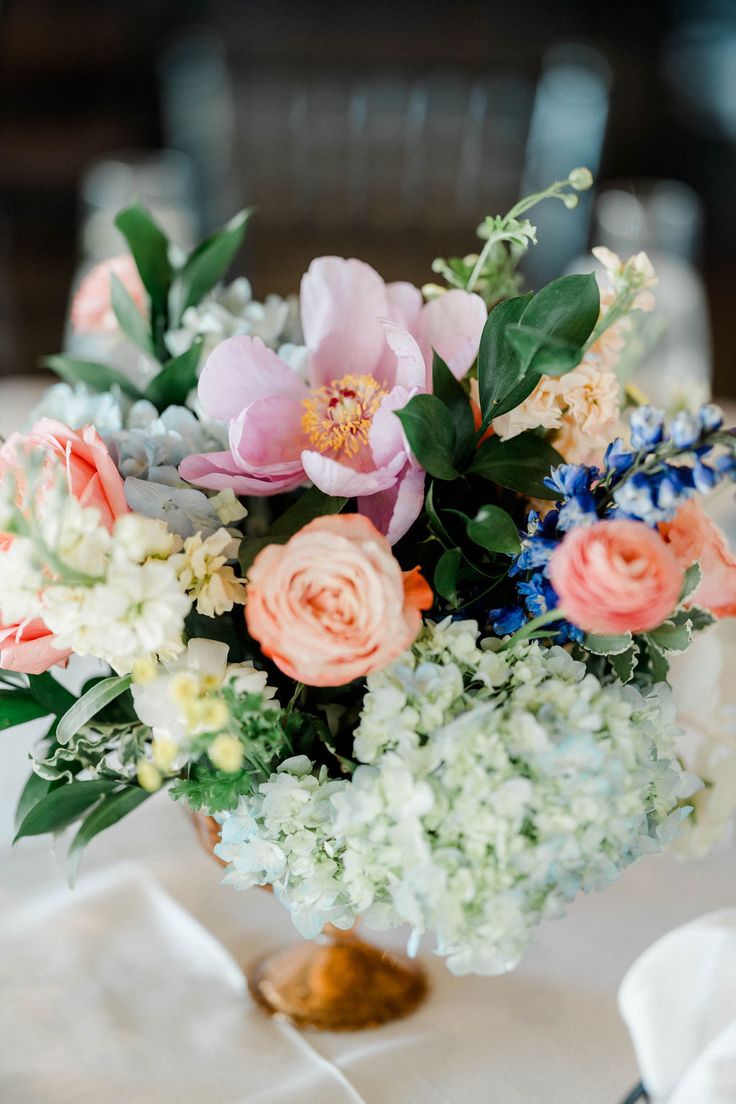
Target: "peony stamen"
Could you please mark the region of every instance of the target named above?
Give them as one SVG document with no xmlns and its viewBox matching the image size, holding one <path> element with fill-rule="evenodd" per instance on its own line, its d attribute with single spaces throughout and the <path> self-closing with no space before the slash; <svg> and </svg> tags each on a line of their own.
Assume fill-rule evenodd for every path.
<svg viewBox="0 0 736 1104">
<path fill-rule="evenodd" d="M 344 454 L 349 457 L 353 456 L 368 444 L 370 427 L 387 389 L 370 375 L 348 375 L 316 390 L 304 401 L 305 413 L 302 418 L 302 426 L 314 448 L 321 453 Z"/>
</svg>

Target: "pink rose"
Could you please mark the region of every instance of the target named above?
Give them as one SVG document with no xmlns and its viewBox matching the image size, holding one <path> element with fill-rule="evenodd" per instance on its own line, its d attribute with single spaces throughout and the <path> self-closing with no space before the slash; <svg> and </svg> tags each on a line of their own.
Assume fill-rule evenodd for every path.
<svg viewBox="0 0 736 1104">
<path fill-rule="evenodd" d="M 73 299 L 71 311 L 71 320 L 74 330 L 79 333 L 114 333 L 119 327 L 111 304 L 111 274 L 119 279 L 144 318 L 148 309 L 145 289 L 132 256 L 127 253 L 107 259 L 100 263 L 84 276 Z"/>
<path fill-rule="evenodd" d="M 313 686 L 338 686 L 382 668 L 412 644 L 422 626 L 421 610 L 431 607 L 433 594 L 417 569 L 404 573 L 392 554 L 390 545 L 368 518 L 357 514 L 317 518 L 284 544 L 267 546 L 255 559 L 249 573 L 246 619 L 249 631 L 276 665 L 291 678 Z"/>
<path fill-rule="evenodd" d="M 11 472 L 22 486 L 23 475 L 19 454 L 25 451 L 43 450 L 46 455 L 47 471 L 52 472 L 55 467 L 63 467 L 69 491 L 85 507 L 94 507 L 99 511 L 101 523 L 110 531 L 116 518 L 128 512 L 123 481 L 103 441 L 91 425 L 76 432 L 60 422 L 44 418 L 34 424 L 27 435 L 13 434 L 0 449 L 0 478 L 7 471 Z"/>
<path fill-rule="evenodd" d="M 657 532 L 643 523 L 629 520 L 610 520 L 571 530 L 551 557 L 549 575 L 567 620 L 586 632 L 604 634 L 620 634 L 628 632 L 644 632 L 660 625 L 676 608 L 684 579 L 684 572 L 671 549 Z"/>
<path fill-rule="evenodd" d="M 66 665 L 71 651 L 56 649 L 53 636 L 42 620 L 35 619 L 10 626 L 0 625 L 0 669 L 28 674 L 40 674 L 56 664 Z"/>
<path fill-rule="evenodd" d="M 690 597 L 690 604 L 706 609 L 718 618 L 736 616 L 736 558 L 729 548 L 723 533 L 705 512 L 699 500 L 690 498 L 680 509 L 672 522 L 660 526 L 660 530 L 673 552 L 679 564 L 685 569 L 698 561 L 703 579 Z"/>
</svg>

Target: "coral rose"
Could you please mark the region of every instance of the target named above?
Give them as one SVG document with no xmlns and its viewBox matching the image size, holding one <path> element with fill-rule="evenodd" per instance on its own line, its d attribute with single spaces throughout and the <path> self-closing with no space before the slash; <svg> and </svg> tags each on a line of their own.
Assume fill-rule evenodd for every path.
<svg viewBox="0 0 736 1104">
<path fill-rule="evenodd" d="M 671 548 L 679 564 L 686 569 L 697 561 L 700 565 L 702 580 L 691 596 L 689 604 L 705 609 L 718 618 L 736 616 L 736 557 L 727 544 L 724 534 L 705 512 L 699 500 L 693 498 L 686 501 L 679 509 L 673 521 L 660 526 L 660 530 Z"/>
<path fill-rule="evenodd" d="M 60 422 L 49 419 L 40 419 L 26 435 L 13 434 L 0 449 L 0 478 L 8 471 L 22 484 L 24 478 L 20 456 L 24 452 L 42 450 L 46 455 L 47 471 L 52 472 L 57 466 L 64 471 L 69 491 L 84 507 L 94 507 L 99 511 L 101 523 L 111 532 L 115 519 L 128 512 L 123 481 L 102 439 L 91 425 L 76 432 Z"/>
<path fill-rule="evenodd" d="M 71 319 L 73 329 L 80 334 L 114 333 L 118 328 L 118 323 L 111 304 L 111 275 L 118 278 L 143 316 L 147 313 L 147 301 L 144 287 L 132 256 L 127 253 L 104 260 L 89 271 L 82 280 L 72 302 Z"/>
<path fill-rule="evenodd" d="M 276 665 L 291 678 L 312 686 L 340 686 L 383 667 L 411 645 L 421 628 L 421 610 L 431 607 L 433 594 L 417 570 L 403 573 L 388 543 L 368 518 L 356 514 L 317 518 L 284 544 L 267 546 L 256 558 L 249 572 L 246 618 L 249 631 Z"/>
<path fill-rule="evenodd" d="M 605 634 L 648 631 L 661 624 L 676 608 L 684 580 L 684 572 L 672 550 L 658 533 L 641 522 L 626 520 L 610 520 L 571 530 L 550 558 L 549 576 L 567 620 L 586 632 Z"/>
<path fill-rule="evenodd" d="M 56 664 L 65 664 L 71 652 L 67 650 L 60 650 L 55 645 L 55 638 L 42 620 L 35 619 L 11 626 L 0 625 L 0 669 L 28 674 L 40 674 Z"/>
</svg>

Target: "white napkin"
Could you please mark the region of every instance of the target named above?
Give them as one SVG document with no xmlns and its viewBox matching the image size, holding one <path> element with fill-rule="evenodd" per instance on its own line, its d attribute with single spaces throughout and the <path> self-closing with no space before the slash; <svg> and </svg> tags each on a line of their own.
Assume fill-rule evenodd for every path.
<svg viewBox="0 0 736 1104">
<path fill-rule="evenodd" d="M 736 1100 L 736 909 L 727 909 L 707 915 L 674 930 L 655 942 L 630 968 L 619 990 L 619 1008 L 631 1033 L 643 1081 L 655 1104 L 734 1104 Z"/>
<path fill-rule="evenodd" d="M 355 1104 L 362 1099 L 336 1066 L 313 1049 L 290 1025 L 266 1017 L 250 1000 L 242 970 L 222 945 L 163 891 L 143 867 L 124 862 L 90 878 L 73 892 L 62 889 L 42 896 L 9 917 L 0 915 L 0 1100 L 5 1104 L 302 1104 Z"/>
</svg>

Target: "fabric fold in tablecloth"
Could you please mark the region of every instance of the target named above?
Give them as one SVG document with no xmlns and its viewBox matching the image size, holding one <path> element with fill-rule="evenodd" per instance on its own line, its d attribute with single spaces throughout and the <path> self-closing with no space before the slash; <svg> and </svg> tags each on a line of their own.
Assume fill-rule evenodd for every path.
<svg viewBox="0 0 736 1104">
<path fill-rule="evenodd" d="M 280 1104 L 359 1104 L 361 1098 L 341 1072 L 287 1026 L 265 1017 L 250 1001 L 243 972 L 226 949 L 163 891 L 145 868 L 126 862 L 98 874 L 72 893 L 61 889 L 40 897 L 0 921 L 0 1100 L 8 1104 Z"/>
</svg>

